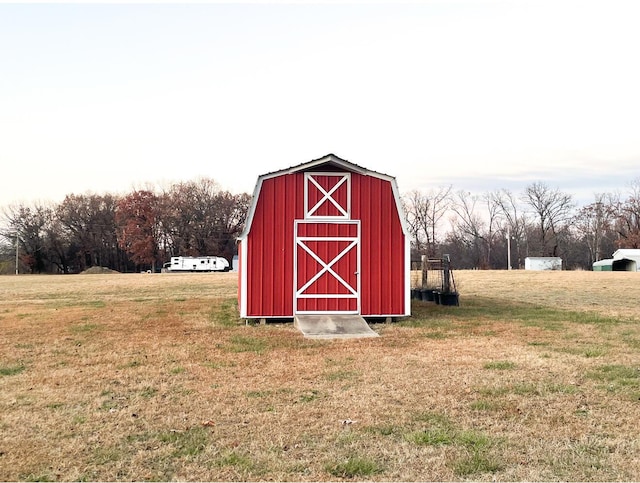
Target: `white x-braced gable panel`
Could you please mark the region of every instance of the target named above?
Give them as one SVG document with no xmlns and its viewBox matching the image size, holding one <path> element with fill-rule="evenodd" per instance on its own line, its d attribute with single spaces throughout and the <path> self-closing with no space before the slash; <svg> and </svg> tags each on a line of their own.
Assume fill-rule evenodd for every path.
<svg viewBox="0 0 640 483">
<path fill-rule="evenodd" d="M 304 207 L 305 219 L 350 219 L 351 213 L 351 174 L 342 172 L 310 172 L 305 173 L 304 194 Z"/>
</svg>

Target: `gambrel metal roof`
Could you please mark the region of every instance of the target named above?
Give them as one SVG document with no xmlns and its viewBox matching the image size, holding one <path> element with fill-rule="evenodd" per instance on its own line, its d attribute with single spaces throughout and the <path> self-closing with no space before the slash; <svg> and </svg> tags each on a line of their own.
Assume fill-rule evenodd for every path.
<svg viewBox="0 0 640 483">
<path fill-rule="evenodd" d="M 250 230 L 263 181 L 275 177 L 306 171 L 310 171 L 318 167 L 330 167 L 339 168 L 348 171 L 389 181 L 391 184 L 404 233 L 408 235 L 408 227 L 395 177 L 382 173 L 376 171 L 370 170 L 330 153 L 320 158 L 279 170 L 267 173 L 259 176 L 252 196 L 252 200 L 247 217 L 244 229 L 237 240 L 245 239 Z"/>
</svg>

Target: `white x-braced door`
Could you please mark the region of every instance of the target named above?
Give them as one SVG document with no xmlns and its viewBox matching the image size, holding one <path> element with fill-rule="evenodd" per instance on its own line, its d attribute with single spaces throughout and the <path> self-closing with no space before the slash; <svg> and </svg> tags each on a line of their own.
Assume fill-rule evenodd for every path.
<svg viewBox="0 0 640 483">
<path fill-rule="evenodd" d="M 295 222 L 294 308 L 296 314 L 333 313 L 354 314 L 360 312 L 360 226 L 358 221 L 333 221 L 321 222 L 299 220 Z"/>
</svg>

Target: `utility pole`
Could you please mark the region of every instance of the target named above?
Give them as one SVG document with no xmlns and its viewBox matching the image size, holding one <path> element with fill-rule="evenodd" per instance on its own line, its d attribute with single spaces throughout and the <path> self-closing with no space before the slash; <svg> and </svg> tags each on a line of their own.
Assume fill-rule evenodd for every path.
<svg viewBox="0 0 640 483">
<path fill-rule="evenodd" d="M 17 230 L 16 232 L 16 248 L 15 267 L 15 274 L 18 275 L 19 273 L 19 236 Z"/>
<path fill-rule="evenodd" d="M 508 270 L 512 270 L 511 261 L 511 240 L 509 227 L 507 227 L 507 246 L 508 266 Z"/>
</svg>

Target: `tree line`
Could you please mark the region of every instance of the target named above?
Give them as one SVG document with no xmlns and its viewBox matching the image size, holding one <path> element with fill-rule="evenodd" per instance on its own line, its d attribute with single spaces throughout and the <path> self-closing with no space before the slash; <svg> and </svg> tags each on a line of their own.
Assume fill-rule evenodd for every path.
<svg viewBox="0 0 640 483">
<path fill-rule="evenodd" d="M 15 269 L 15 255 L 17 255 L 20 273 L 77 273 L 93 266 L 100 266 L 123 272 L 146 270 L 158 270 L 173 256 L 222 256 L 231 261 L 236 251 L 236 240 L 243 228 L 251 197 L 246 193 L 235 195 L 221 189 L 213 179 L 201 178 L 194 181 L 174 183 L 163 189 L 154 188 L 138 189 L 121 196 L 110 194 L 95 194 L 67 195 L 62 202 L 55 204 L 43 202 L 13 204 L 2 209 L 3 221 L 0 230 L 0 273 L 12 273 Z"/>
<path fill-rule="evenodd" d="M 156 271 L 173 256 L 222 256 L 231 261 L 236 252 L 236 239 L 243 230 L 251 200 L 248 193 L 235 195 L 221 189 L 213 179 L 201 178 L 194 181 L 174 183 L 165 188 L 136 189 L 126 195 L 102 194 L 67 195 L 61 203 L 14 204 L 3 208 L 0 232 L 0 273 L 14 272 L 16 252 L 20 273 L 78 273 L 94 265 L 124 272 L 152 269 Z M 565 269 L 590 269 L 594 261 L 609 257 L 617 248 L 640 248 L 640 179 L 631 182 L 626 192 L 595 194 L 592 202 L 579 207 L 572 195 L 541 182 L 533 182 L 518 194 L 505 189 L 478 194 L 454 190 L 452 186 L 410 191 L 401 198 L 412 240 L 412 259 L 420 259 L 421 254 L 434 259 L 448 253 L 456 269 L 488 269 L 523 268 L 526 256 L 561 256 Z"/>
<path fill-rule="evenodd" d="M 525 258 L 530 256 L 561 257 L 565 269 L 591 269 L 594 262 L 611 256 L 617 248 L 640 248 L 640 179 L 631 182 L 626 192 L 594 194 L 594 201 L 579 207 L 572 195 L 541 182 L 532 182 L 520 194 L 504 189 L 478 194 L 454 190 L 450 185 L 426 191 L 412 191 L 402 198 L 409 228 L 413 239 L 412 248 L 413 259 L 419 259 L 421 254 L 436 259 L 448 253 L 455 267 L 466 269 L 490 269 L 523 268 Z"/>
</svg>

